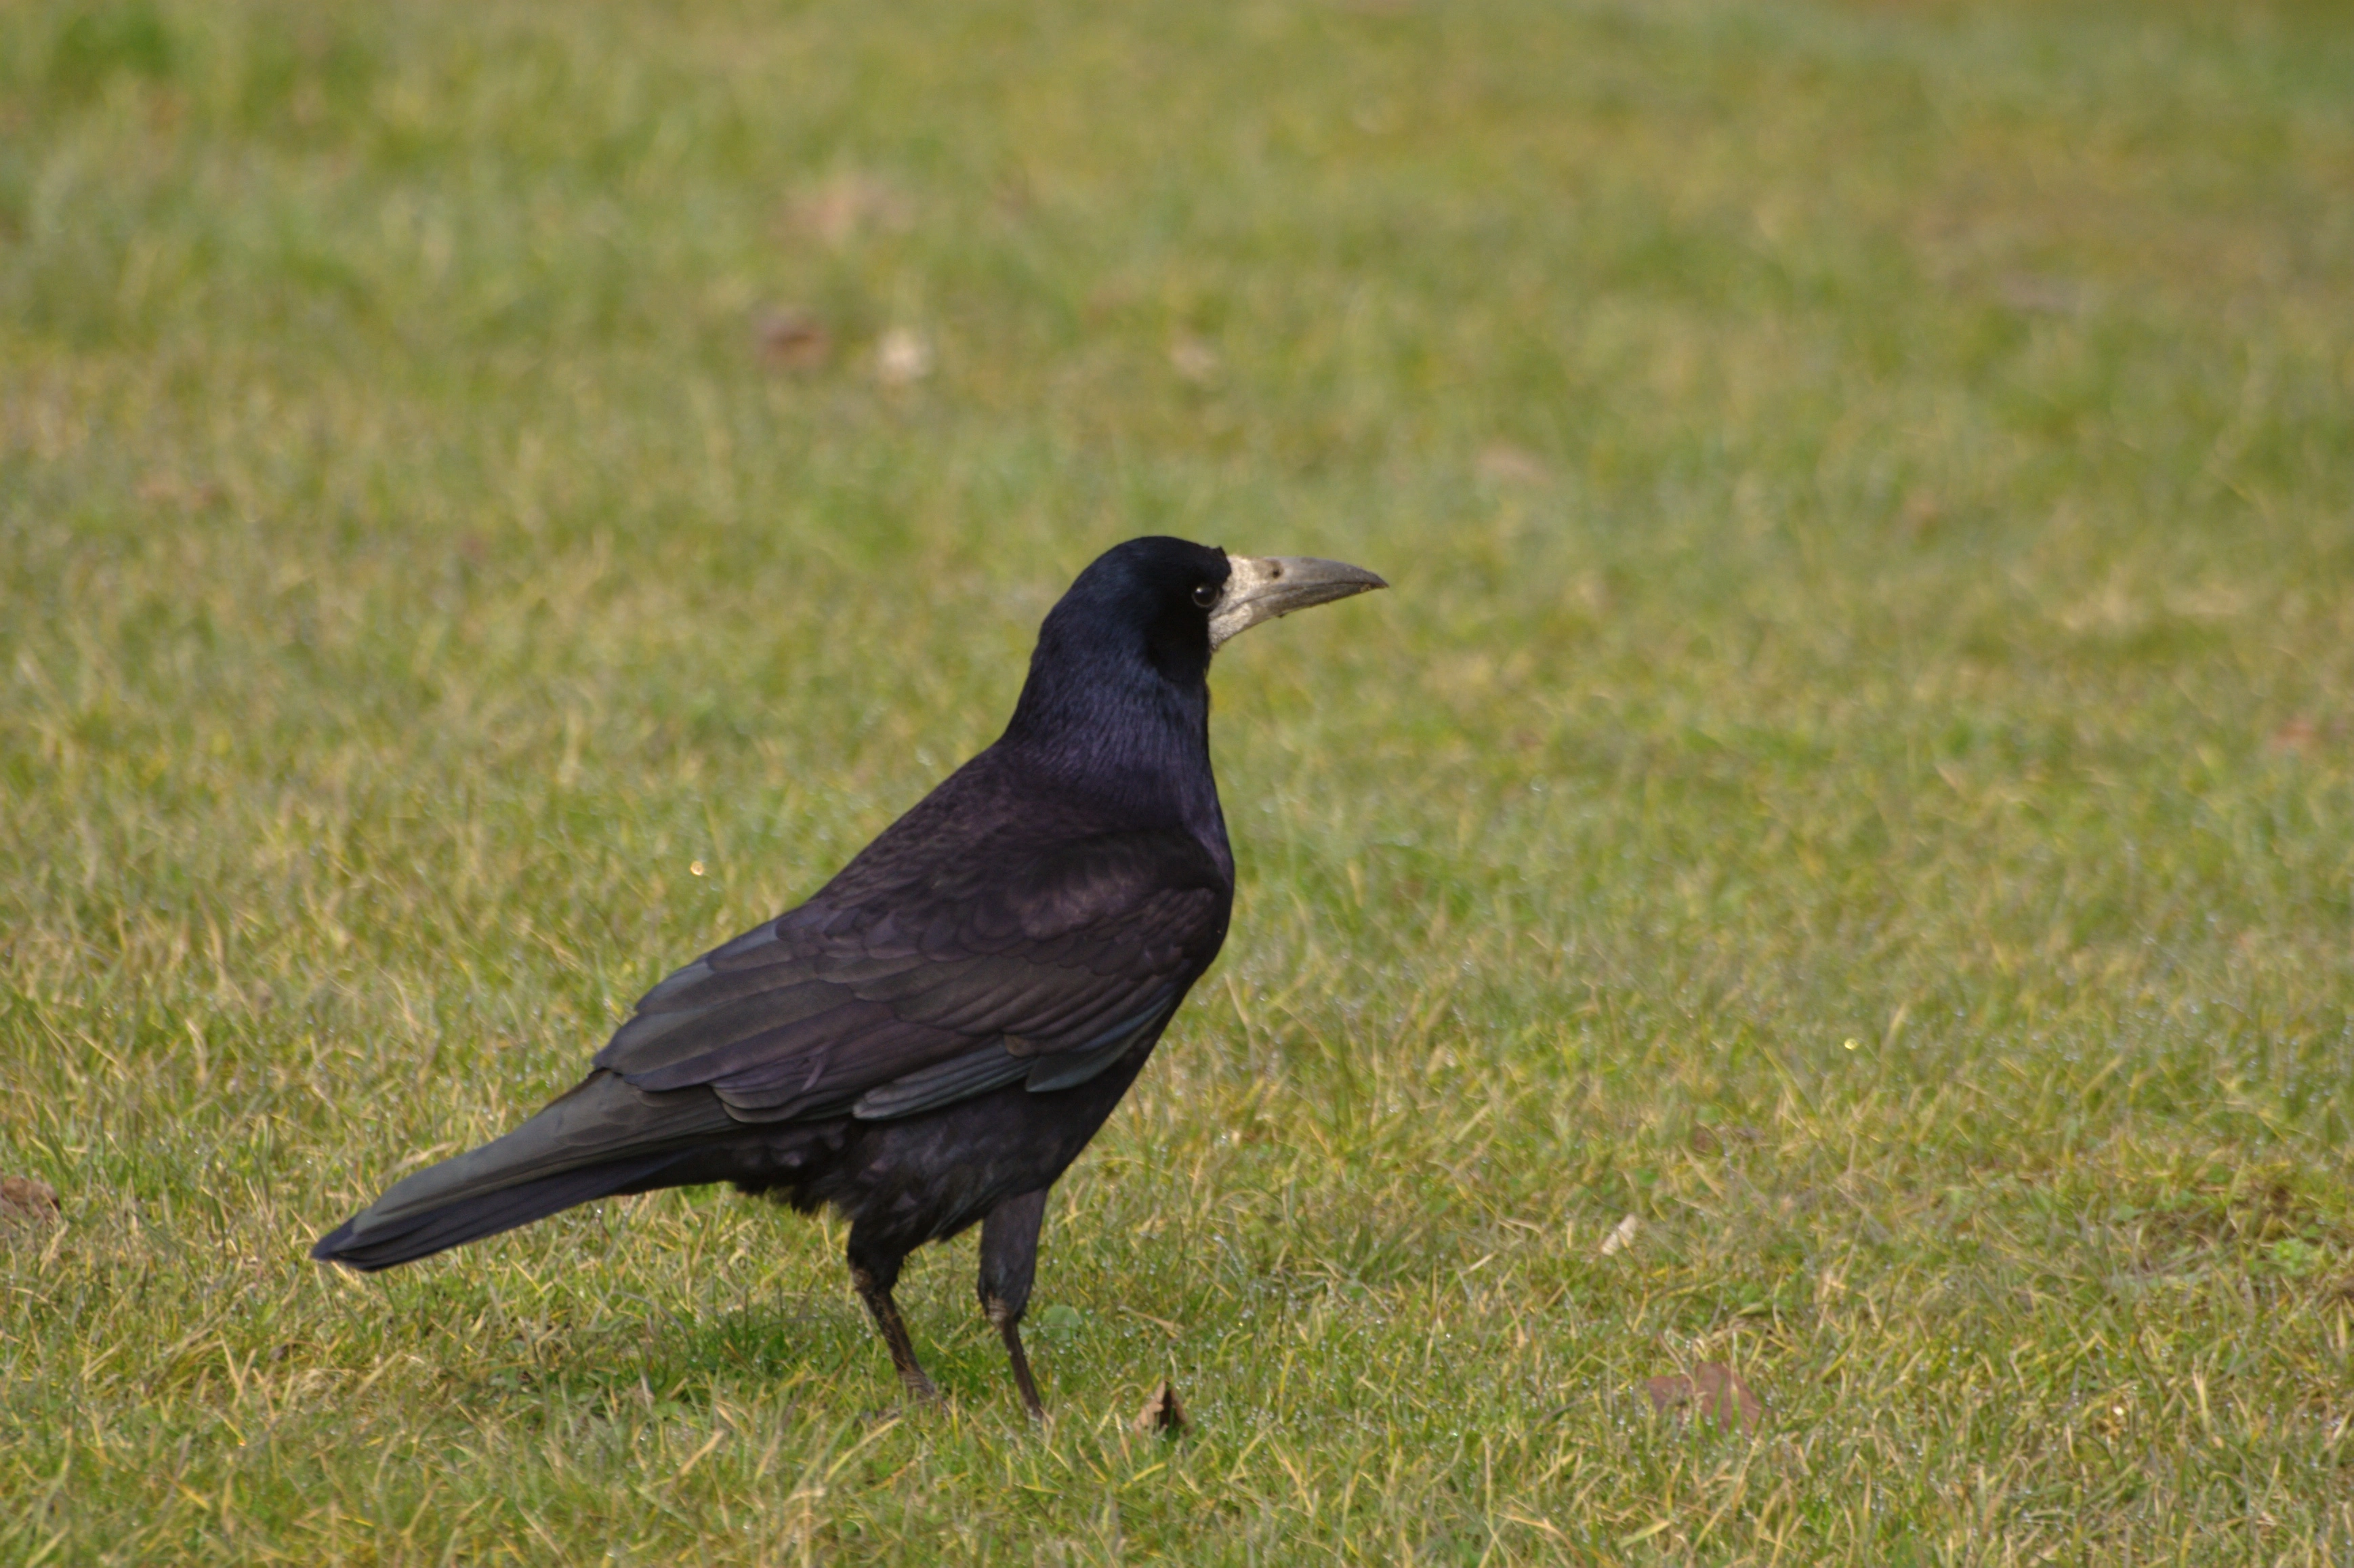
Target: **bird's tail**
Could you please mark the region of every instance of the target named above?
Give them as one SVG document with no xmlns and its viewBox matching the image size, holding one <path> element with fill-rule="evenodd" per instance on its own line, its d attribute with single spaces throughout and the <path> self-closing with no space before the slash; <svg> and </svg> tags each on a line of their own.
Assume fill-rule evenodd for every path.
<svg viewBox="0 0 2354 1568">
<path fill-rule="evenodd" d="M 703 1088 L 651 1094 L 632 1088 L 616 1075 L 599 1070 L 510 1134 L 400 1181 L 366 1209 L 318 1241 L 311 1256 L 366 1271 L 386 1268 L 509 1229 L 596 1198 L 666 1184 L 663 1174 L 737 1125 L 715 1095 Z"/>
</svg>

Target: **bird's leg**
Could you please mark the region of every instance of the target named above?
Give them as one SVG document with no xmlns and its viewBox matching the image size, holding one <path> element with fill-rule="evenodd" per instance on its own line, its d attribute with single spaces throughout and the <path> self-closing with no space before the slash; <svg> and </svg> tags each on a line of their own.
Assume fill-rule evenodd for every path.
<svg viewBox="0 0 2354 1568">
<path fill-rule="evenodd" d="M 854 1287 L 873 1316 L 885 1340 L 898 1377 L 911 1395 L 927 1404 L 941 1404 L 939 1392 L 917 1361 L 908 1332 L 891 1294 L 905 1256 L 862 1246 L 854 1230 L 848 1250 L 848 1266 Z"/>
<path fill-rule="evenodd" d="M 987 1214 L 982 1223 L 978 1294 L 984 1312 L 999 1330 L 1006 1347 L 1016 1385 L 1032 1418 L 1044 1420 L 1044 1412 L 1018 1330 L 1031 1293 L 1046 1192 L 1042 1190 L 1004 1200 Z"/>
</svg>

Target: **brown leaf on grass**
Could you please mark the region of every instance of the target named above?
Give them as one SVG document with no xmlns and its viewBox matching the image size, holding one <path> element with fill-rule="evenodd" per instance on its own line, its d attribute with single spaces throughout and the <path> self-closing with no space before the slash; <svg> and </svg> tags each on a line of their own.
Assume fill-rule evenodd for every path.
<svg viewBox="0 0 2354 1568">
<path fill-rule="evenodd" d="M 1185 1428 L 1187 1420 L 1172 1383 L 1164 1380 L 1156 1392 L 1145 1404 L 1131 1424 L 1133 1431 L 1146 1435 L 1159 1434 L 1173 1435 Z"/>
<path fill-rule="evenodd" d="M 1712 1361 L 1698 1363 L 1689 1374 L 1665 1374 L 1646 1379 L 1644 1388 L 1655 1413 L 1695 1408 L 1702 1418 L 1727 1430 L 1736 1425 L 1744 1433 L 1754 1432 L 1763 1419 L 1764 1408 L 1760 1400 L 1728 1365 Z"/>
<path fill-rule="evenodd" d="M 823 323 L 813 313 L 795 308 L 779 308 L 762 312 L 754 319 L 753 329 L 758 354 L 768 369 L 781 371 L 803 371 L 822 368 L 832 355 L 832 336 Z"/>
<path fill-rule="evenodd" d="M 58 1192 L 52 1186 L 37 1179 L 13 1175 L 0 1179 L 0 1220 L 42 1224 L 57 1220 L 60 1211 Z"/>
</svg>

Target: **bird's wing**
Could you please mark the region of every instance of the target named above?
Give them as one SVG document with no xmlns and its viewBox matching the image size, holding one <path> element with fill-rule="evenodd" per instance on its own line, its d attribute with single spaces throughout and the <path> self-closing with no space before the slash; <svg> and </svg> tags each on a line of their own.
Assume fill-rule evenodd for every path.
<svg viewBox="0 0 2354 1568">
<path fill-rule="evenodd" d="M 913 1114 L 1022 1080 L 1040 1093 L 1085 1082 L 1163 1024 L 1223 939 L 1231 895 L 1219 867 L 1191 836 L 1164 831 L 1104 833 L 1040 847 L 982 840 L 945 867 L 865 891 L 852 904 L 831 903 L 827 894 L 712 951 L 656 985 L 595 1060 L 644 1092 L 708 1086 L 739 1121 L 769 1121 L 845 1114 L 874 1119 Z"/>
</svg>

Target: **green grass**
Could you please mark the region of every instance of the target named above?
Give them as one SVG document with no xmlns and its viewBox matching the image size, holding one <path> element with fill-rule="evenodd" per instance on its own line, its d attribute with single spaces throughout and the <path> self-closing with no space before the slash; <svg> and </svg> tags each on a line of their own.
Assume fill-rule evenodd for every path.
<svg viewBox="0 0 2354 1568">
<path fill-rule="evenodd" d="M 0 17 L 0 1169 L 58 1186 L 65 1221 L 0 1238 L 0 1559 L 11 1563 L 2324 1563 L 2354 1555 L 2354 33 L 2338 5 L 1468 0 L 1466 4 L 345 5 L 19 1 Z M 1039 615 L 1096 550 L 1142 531 L 1363 561 L 1396 589 L 1258 631 L 1219 661 L 1216 741 L 1243 880 L 1229 949 L 1051 1209 L 1034 1341 L 1055 1424 L 1028 1431 L 971 1297 L 970 1241 L 917 1258 L 902 1295 L 951 1408 L 906 1415 L 825 1229 L 710 1192 L 610 1203 L 379 1279 L 330 1276 L 302 1248 L 419 1154 L 484 1138 L 569 1083 L 622 1008 L 672 964 L 792 902 L 1002 722 Z M 1640 1382 L 1703 1359 L 1734 1364 L 1769 1407 L 1755 1440 L 1651 1418 Z M 786 307 L 820 314 L 836 351 L 816 370 L 765 364 L 756 323 Z M 1195 1421 L 1173 1444 L 1125 1430 L 1164 1374 Z M 876 345 L 902 327 L 934 348 L 928 377 L 885 386 Z"/>
</svg>

